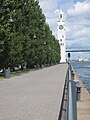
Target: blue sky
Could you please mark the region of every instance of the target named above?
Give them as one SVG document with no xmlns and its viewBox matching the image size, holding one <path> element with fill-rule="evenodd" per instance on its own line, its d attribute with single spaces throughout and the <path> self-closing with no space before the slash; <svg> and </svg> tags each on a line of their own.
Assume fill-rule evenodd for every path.
<svg viewBox="0 0 90 120">
<path fill-rule="evenodd" d="M 86 1 L 84 0 L 71 0 L 75 3 L 79 1 L 80 2 Z"/>
<path fill-rule="evenodd" d="M 66 25 L 66 39 L 67 47 L 71 47 L 90 46 L 90 0 L 39 0 L 40 5 L 46 17 L 46 19 L 47 21 L 50 26 L 51 30 L 52 30 L 54 35 L 57 37 L 57 23 L 58 13 L 60 9 L 62 9 L 64 13 Z M 73 53 L 72 56 L 73 58 L 77 58 L 78 56 L 82 56 L 90 58 L 90 53 Z"/>
</svg>

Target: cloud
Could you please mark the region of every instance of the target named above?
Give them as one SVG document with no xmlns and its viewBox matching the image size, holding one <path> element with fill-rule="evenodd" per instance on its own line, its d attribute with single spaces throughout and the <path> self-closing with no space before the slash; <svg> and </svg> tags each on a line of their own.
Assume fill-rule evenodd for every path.
<svg viewBox="0 0 90 120">
<path fill-rule="evenodd" d="M 75 16 L 73 17 L 77 16 L 80 17 L 85 16 L 83 17 L 88 16 L 86 15 L 90 13 L 90 2 L 85 2 L 87 1 L 83 2 L 78 2 L 72 7 L 74 8 L 70 8 L 68 11 L 68 14 L 71 16 Z"/>
<path fill-rule="evenodd" d="M 67 47 L 73 47 L 78 46 L 76 47 L 85 46 L 89 46 L 90 44 L 90 0 L 83 0 L 85 1 L 81 0 L 39 0 L 40 4 L 41 7 L 46 17 L 47 22 L 49 23 L 50 27 L 53 32 L 53 33 L 57 38 L 57 23 L 58 13 L 60 9 L 63 9 L 64 14 L 65 18 L 66 26 L 66 35 Z M 76 2 L 77 1 L 79 2 Z"/>
<path fill-rule="evenodd" d="M 57 8 L 57 4 L 56 0 L 48 0 L 50 1 L 46 0 L 39 0 L 39 3 L 43 11 L 47 18 L 48 17 L 53 16 L 54 10 Z"/>
<path fill-rule="evenodd" d="M 52 31 L 55 36 L 56 36 L 57 26 L 57 12 L 56 14 L 57 6 L 57 0 L 39 0 L 39 3 L 42 9 L 44 14 L 45 14 L 46 18 L 46 22 L 49 24 Z"/>
<path fill-rule="evenodd" d="M 86 1 L 82 2 L 78 2 L 74 4 L 73 2 L 73 7 L 68 9 L 67 12 L 67 29 L 68 27 L 67 33 L 67 37 L 69 41 L 68 43 L 70 42 L 72 43 L 68 45 L 73 46 L 75 46 L 77 43 L 77 46 L 88 46 L 90 43 L 90 3 L 89 1 Z"/>
</svg>

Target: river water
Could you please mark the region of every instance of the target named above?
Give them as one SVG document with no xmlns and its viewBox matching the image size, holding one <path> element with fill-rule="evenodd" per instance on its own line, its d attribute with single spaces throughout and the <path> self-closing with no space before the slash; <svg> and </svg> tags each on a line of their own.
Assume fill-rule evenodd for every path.
<svg viewBox="0 0 90 120">
<path fill-rule="evenodd" d="M 71 62 L 71 63 L 73 67 L 80 79 L 81 80 L 82 80 L 90 94 L 90 62 Z"/>
</svg>

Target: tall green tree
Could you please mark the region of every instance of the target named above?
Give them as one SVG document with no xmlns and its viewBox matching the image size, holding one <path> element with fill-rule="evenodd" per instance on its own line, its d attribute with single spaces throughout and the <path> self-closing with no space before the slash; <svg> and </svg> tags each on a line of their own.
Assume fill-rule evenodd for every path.
<svg viewBox="0 0 90 120">
<path fill-rule="evenodd" d="M 0 18 L 1 17 L 0 21 L 1 25 L 1 39 L 3 42 L 3 50 L 2 55 L 0 59 L 2 61 L 2 65 L 3 67 L 7 67 L 11 66 L 9 67 L 18 66 L 16 65 L 21 64 L 22 60 L 22 35 L 18 33 L 17 28 L 17 15 L 21 15 L 19 14 L 21 13 L 17 14 L 18 12 L 17 8 L 16 10 L 17 1 L 11 0 L 12 1 L 8 0 L 5 0 L 1 2 L 1 14 Z"/>
<path fill-rule="evenodd" d="M 52 33 L 49 26 L 46 22 L 46 20 L 41 8 L 40 7 L 38 0 L 1 0 L 0 3 L 1 8 L 0 9 L 0 62 L 2 63 L 0 66 L 0 68 L 7 67 L 9 66 L 13 68 L 14 66 L 18 66 L 20 65 L 24 66 L 25 63 L 27 66 L 28 67 L 34 67 L 34 65 L 38 65 L 55 63 L 59 62 L 60 58 L 60 49 L 58 41 L 55 38 L 52 34 Z"/>
</svg>

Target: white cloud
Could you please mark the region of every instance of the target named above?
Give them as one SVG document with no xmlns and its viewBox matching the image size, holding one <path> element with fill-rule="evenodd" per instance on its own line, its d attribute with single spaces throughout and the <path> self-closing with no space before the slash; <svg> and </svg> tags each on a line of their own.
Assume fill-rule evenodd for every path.
<svg viewBox="0 0 90 120">
<path fill-rule="evenodd" d="M 53 15 L 54 11 L 57 7 L 57 3 L 56 0 L 39 0 L 40 5 L 43 10 L 44 14 L 45 12 L 46 17 L 54 16 Z"/>
<path fill-rule="evenodd" d="M 68 10 L 68 14 L 71 16 L 79 16 L 80 17 L 86 15 L 84 14 L 88 15 L 86 14 L 90 12 L 90 2 L 85 2 L 87 1 L 84 2 L 80 3 L 82 2 L 78 2 L 73 6 L 74 7 Z"/>
<path fill-rule="evenodd" d="M 67 22 L 68 29 L 67 32 L 67 38 L 69 39 L 68 45 L 73 46 L 77 45 L 78 46 L 88 46 L 90 43 L 90 2 L 86 1 L 82 2 L 77 2 L 77 3 L 72 6 L 74 6 L 73 8 L 69 8 L 67 11 L 67 19 L 68 17 Z M 70 41 L 71 43 L 70 45 L 69 43 Z"/>
<path fill-rule="evenodd" d="M 72 47 L 79 46 L 89 46 L 90 44 L 90 0 L 85 0 L 82 2 L 77 2 L 75 3 L 71 1 L 73 0 L 39 0 L 40 2 L 40 6 L 41 6 L 46 17 L 48 24 L 49 22 L 50 27 L 52 30 L 54 35 L 57 36 L 57 19 L 58 17 L 57 12 L 58 14 L 58 9 L 63 9 L 65 15 L 66 23 L 66 34 L 67 46 L 74 46 Z"/>
<path fill-rule="evenodd" d="M 39 0 L 39 3 L 46 17 L 46 20 L 47 22 L 50 26 L 51 30 L 52 30 L 54 35 L 56 35 L 57 27 L 56 28 L 57 24 L 57 16 L 56 12 L 57 8 L 57 0 Z"/>
</svg>

